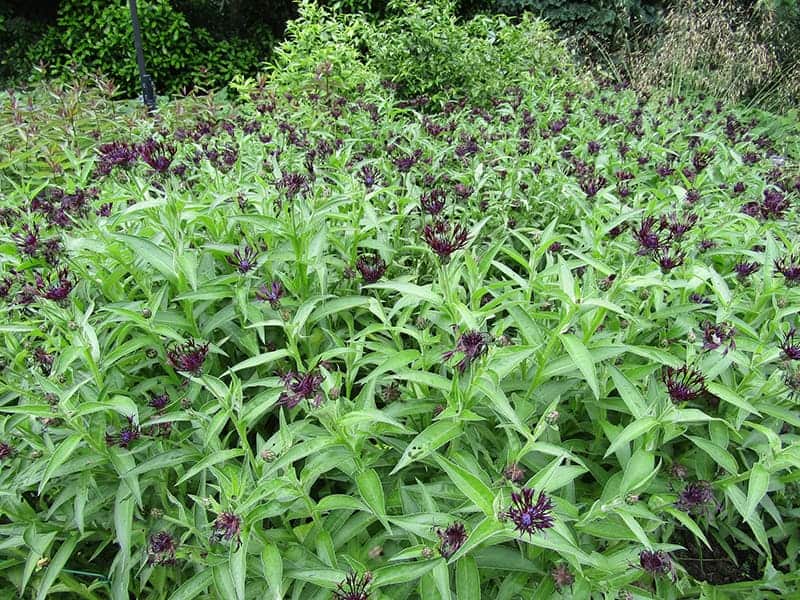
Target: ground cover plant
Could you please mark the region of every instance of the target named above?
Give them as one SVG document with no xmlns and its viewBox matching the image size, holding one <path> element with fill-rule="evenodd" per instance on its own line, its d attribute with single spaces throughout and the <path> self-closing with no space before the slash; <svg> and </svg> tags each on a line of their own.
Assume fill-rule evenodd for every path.
<svg viewBox="0 0 800 600">
<path fill-rule="evenodd" d="M 698 96 L 640 95 L 623 84 L 578 78 L 568 64 L 503 74 L 513 85 L 479 105 L 455 96 L 408 98 L 358 51 L 359 25 L 308 10 L 270 79 L 240 81 L 230 95 L 177 98 L 149 117 L 133 104 L 112 102 L 108 83 L 83 81 L 3 96 L 0 123 L 0 541 L 0 597 L 149 598 L 435 599 L 780 597 L 797 591 L 800 354 L 800 236 L 798 230 L 800 135 L 796 121 Z"/>
</svg>

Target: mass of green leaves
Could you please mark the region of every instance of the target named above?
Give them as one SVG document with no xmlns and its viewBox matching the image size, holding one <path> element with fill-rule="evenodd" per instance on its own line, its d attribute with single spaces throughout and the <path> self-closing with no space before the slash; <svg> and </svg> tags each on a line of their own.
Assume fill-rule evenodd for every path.
<svg viewBox="0 0 800 600">
<path fill-rule="evenodd" d="M 792 597 L 798 587 L 800 427 L 800 318 L 800 131 L 796 115 L 780 116 L 703 97 L 642 96 L 623 84 L 582 78 L 541 23 L 532 19 L 516 33 L 477 20 L 479 35 L 539 40 L 524 64 L 498 41 L 490 45 L 506 88 L 475 96 L 480 84 L 436 85 L 428 97 L 412 97 L 362 52 L 372 30 L 356 17 L 336 17 L 307 3 L 269 73 L 213 95 L 163 100 L 154 114 L 111 97 L 108 84 L 81 78 L 0 97 L 0 597 L 115 599 L 353 599 L 337 587 L 352 573 L 370 600 Z M 525 534 L 509 508 L 524 487 L 547 495 L 552 526 Z M 696 393 L 680 395 L 678 369 L 703 376 Z M 465 538 L 448 547 L 442 538 L 453 524 L 463 525 Z M 647 570 L 646 552 L 662 552 L 665 568 Z M 464 227 L 461 242 L 436 238 Z"/>
</svg>

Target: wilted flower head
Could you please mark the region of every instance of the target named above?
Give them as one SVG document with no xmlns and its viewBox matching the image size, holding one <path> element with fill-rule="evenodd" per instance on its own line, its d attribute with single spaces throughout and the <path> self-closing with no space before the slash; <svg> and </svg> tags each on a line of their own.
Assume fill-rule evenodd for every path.
<svg viewBox="0 0 800 600">
<path fill-rule="evenodd" d="M 386 263 L 376 254 L 363 254 L 356 260 L 356 267 L 366 284 L 371 284 L 377 282 L 384 274 L 386 270 Z"/>
<path fill-rule="evenodd" d="M 0 461 L 2 461 L 12 457 L 14 454 L 14 448 L 8 444 L 4 442 L 0 442 Z"/>
<path fill-rule="evenodd" d="M 177 344 L 172 348 L 167 350 L 167 357 L 170 364 L 176 371 L 181 371 L 195 376 L 199 376 L 209 349 L 209 343 L 201 344 L 197 343 L 192 337 L 189 340 L 181 344 Z"/>
<path fill-rule="evenodd" d="M 800 339 L 796 339 L 797 330 L 795 327 L 791 327 L 785 336 L 780 346 L 783 352 L 783 355 L 786 359 L 800 361 Z"/>
<path fill-rule="evenodd" d="M 708 321 L 704 321 L 701 326 L 703 331 L 703 349 L 707 351 L 714 350 L 724 345 L 725 347 L 723 354 L 727 354 L 728 351 L 735 350 L 736 347 L 734 338 L 736 334 L 736 330 L 731 324 L 726 322 L 715 324 Z"/>
<path fill-rule="evenodd" d="M 364 573 L 360 578 L 353 572 L 349 572 L 344 581 L 338 584 L 336 589 L 333 593 L 334 600 L 369 600 L 369 595 L 367 589 L 372 579 L 372 574 L 369 572 Z"/>
<path fill-rule="evenodd" d="M 518 484 L 525 480 L 526 475 L 525 471 L 516 463 L 511 463 L 506 466 L 503 472 L 503 475 L 505 478 L 513 483 Z"/>
<path fill-rule="evenodd" d="M 488 342 L 490 338 L 487 334 L 476 331 L 467 331 L 459 337 L 456 347 L 452 350 L 443 353 L 442 358 L 448 360 L 457 353 L 465 354 L 457 366 L 462 374 L 469 366 L 473 362 L 479 358 L 488 351 Z"/>
<path fill-rule="evenodd" d="M 568 567 L 565 563 L 558 563 L 551 571 L 551 576 L 557 589 L 560 590 L 563 588 L 572 586 L 575 580 L 574 576 L 570 571 Z"/>
<path fill-rule="evenodd" d="M 465 247 L 469 240 L 468 230 L 459 224 L 452 225 L 448 220 L 438 220 L 431 224 L 424 225 L 423 236 L 426 242 L 429 246 L 439 257 L 443 262 L 447 261 L 452 253 Z"/>
<path fill-rule="evenodd" d="M 239 538 L 241 523 L 240 517 L 231 512 L 223 512 L 218 515 L 213 524 L 213 530 L 210 538 L 212 542 L 218 542 L 223 540 L 228 541 Z"/>
<path fill-rule="evenodd" d="M 800 285 L 800 254 L 796 255 L 793 254 L 774 261 L 774 267 L 776 271 L 783 275 L 786 285 L 791 287 L 793 286 Z"/>
<path fill-rule="evenodd" d="M 447 559 L 457 552 L 466 540 L 467 536 L 463 523 L 455 522 L 443 530 L 438 528 L 436 531 L 437 535 L 440 539 L 440 545 L 439 549 L 441 556 Z"/>
<path fill-rule="evenodd" d="M 167 531 L 161 531 L 151 535 L 148 546 L 147 561 L 147 565 L 171 565 L 175 563 L 175 553 L 177 545 L 173 537 Z"/>
<path fill-rule="evenodd" d="M 531 488 L 523 488 L 519 493 L 511 492 L 512 505 L 503 515 L 512 520 L 517 531 L 531 535 L 553 526 L 554 522 L 551 512 L 554 507 L 549 497 L 541 491 L 534 503 L 533 497 L 536 491 Z"/>
<path fill-rule="evenodd" d="M 312 400 L 313 406 L 319 406 L 323 400 L 323 396 L 320 386 L 324 378 L 322 375 L 313 371 L 307 373 L 289 372 L 281 377 L 286 389 L 281 395 L 278 401 L 279 404 L 289 409 L 294 408 L 304 399 Z"/>
<path fill-rule="evenodd" d="M 280 301 L 284 294 L 284 290 L 281 281 L 273 281 L 268 285 L 262 284 L 255 293 L 256 299 L 263 302 L 269 302 L 272 308 L 277 310 L 280 305 Z"/>
<path fill-rule="evenodd" d="M 678 404 L 685 402 L 696 400 L 702 396 L 706 391 L 705 380 L 704 376 L 697 370 L 691 367 L 685 365 L 677 369 L 670 367 L 666 367 L 663 377 L 663 381 L 667 387 L 669 395 L 673 403 Z"/>
<path fill-rule="evenodd" d="M 45 374 L 49 374 L 54 363 L 55 357 L 53 354 L 46 352 L 42 347 L 37 347 L 33 353 L 33 357 L 41 369 Z"/>
<path fill-rule="evenodd" d="M 639 555 L 640 567 L 645 571 L 653 576 L 666 575 L 670 575 L 674 577 L 674 566 L 671 559 L 667 553 L 660 551 L 642 550 Z"/>
<path fill-rule="evenodd" d="M 710 484 L 705 481 L 699 481 L 688 484 L 679 494 L 675 506 L 685 512 L 691 512 L 695 513 L 705 511 L 711 505 L 716 505 L 716 501 Z"/>
<path fill-rule="evenodd" d="M 226 258 L 227 262 L 232 266 L 236 268 L 240 273 L 244 274 L 254 269 L 257 265 L 257 257 L 258 255 L 255 249 L 246 244 L 243 248 L 234 250 L 233 255 Z"/>
</svg>

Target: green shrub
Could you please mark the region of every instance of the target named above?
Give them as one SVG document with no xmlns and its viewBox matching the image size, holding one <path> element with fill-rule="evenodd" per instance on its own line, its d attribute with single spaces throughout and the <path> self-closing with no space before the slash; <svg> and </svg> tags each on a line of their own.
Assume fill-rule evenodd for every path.
<svg viewBox="0 0 800 600">
<path fill-rule="evenodd" d="M 264 56 L 260 56 L 243 41 L 214 40 L 208 32 L 200 28 L 191 28 L 183 15 L 171 7 L 167 0 L 147 0 L 138 3 L 147 67 L 159 93 L 175 93 L 186 87 L 224 85 L 238 72 L 253 71 Z M 51 29 L 27 54 L 32 61 L 45 61 L 50 66 L 50 75 L 68 75 L 76 64 L 80 70 L 92 72 L 99 71 L 109 75 L 120 87 L 122 93 L 133 97 L 139 90 L 137 69 L 129 10 L 126 3 L 91 0 L 65 0 L 60 7 L 57 26 Z"/>
<path fill-rule="evenodd" d="M 369 41 L 371 57 L 382 76 L 398 85 L 400 93 L 405 97 L 428 96 L 437 104 L 447 99 L 463 96 L 483 105 L 508 86 L 519 84 L 530 74 L 538 76 L 551 74 L 553 68 L 567 68 L 570 63 L 568 54 L 545 23 L 526 15 L 516 24 L 509 17 L 482 15 L 461 23 L 454 14 L 454 4 L 449 0 L 438 0 L 434 2 L 389 3 L 396 15 L 380 23 Z"/>
</svg>

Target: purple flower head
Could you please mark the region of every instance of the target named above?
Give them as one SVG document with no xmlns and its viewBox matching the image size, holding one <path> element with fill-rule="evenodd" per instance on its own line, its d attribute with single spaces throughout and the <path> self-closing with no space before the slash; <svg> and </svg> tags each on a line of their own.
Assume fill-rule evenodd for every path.
<svg viewBox="0 0 800 600">
<path fill-rule="evenodd" d="M 150 400 L 148 402 L 148 406 L 158 411 L 163 411 L 169 403 L 170 401 L 169 395 L 165 393 L 160 394 L 151 394 Z"/>
<path fill-rule="evenodd" d="M 138 159 L 139 154 L 135 146 L 125 142 L 116 141 L 111 143 L 101 145 L 99 148 L 99 159 L 97 169 L 97 174 L 101 176 L 109 175 L 115 167 L 127 168 L 135 164 Z"/>
<path fill-rule="evenodd" d="M 679 249 L 673 248 L 657 248 L 651 257 L 658 263 L 660 268 L 663 273 L 667 273 L 672 270 L 683 264 L 685 259 L 685 253 Z"/>
<path fill-rule="evenodd" d="M 463 353 L 463 357 L 457 365 L 458 370 L 462 373 L 466 371 L 470 364 L 485 354 L 488 350 L 489 335 L 476 331 L 467 331 L 459 337 L 456 347 L 452 350 L 443 353 L 442 358 L 448 360 L 457 353 Z"/>
<path fill-rule="evenodd" d="M 443 530 L 439 529 L 435 530 L 440 540 L 440 545 L 439 550 L 442 557 L 449 559 L 452 555 L 456 553 L 466 540 L 467 536 L 463 523 L 455 522 Z"/>
<path fill-rule="evenodd" d="M 317 407 L 321 405 L 324 398 L 320 386 L 324 378 L 321 374 L 312 370 L 307 373 L 289 372 L 281 377 L 285 387 L 285 391 L 281 395 L 278 401 L 280 405 L 290 409 L 296 406 L 304 399 L 311 400 L 313 406 Z"/>
<path fill-rule="evenodd" d="M 134 424 L 133 417 L 128 417 L 128 426 L 121 428 L 117 434 L 107 434 L 105 439 L 108 446 L 116 445 L 122 448 L 127 448 L 135 441 L 140 438 L 141 434 L 140 428 Z"/>
<path fill-rule="evenodd" d="M 566 127 L 568 122 L 567 119 L 560 119 L 551 121 L 548 125 L 550 131 L 554 134 L 556 134 L 560 132 Z"/>
<path fill-rule="evenodd" d="M 422 151 L 418 149 L 411 154 L 399 157 L 394 160 L 394 163 L 399 172 L 404 173 L 408 172 L 418 162 L 422 156 Z"/>
<path fill-rule="evenodd" d="M 558 241 L 551 243 L 548 247 L 548 251 L 552 254 L 556 254 L 560 252 L 563 248 L 563 245 L 559 242 Z"/>
<path fill-rule="evenodd" d="M 759 160 L 758 154 L 752 151 L 750 151 L 745 153 L 742 157 L 743 163 L 746 165 L 752 165 L 756 164 Z"/>
<path fill-rule="evenodd" d="M 25 224 L 22 225 L 22 233 L 12 233 L 11 237 L 19 250 L 24 256 L 35 257 L 38 255 L 40 243 L 40 227 L 38 223 L 34 223 L 33 225 Z"/>
<path fill-rule="evenodd" d="M 677 405 L 686 402 L 696 400 L 702 396 L 706 391 L 705 378 L 700 371 L 688 366 L 683 366 L 677 369 L 670 367 L 666 367 L 663 377 L 663 381 L 667 387 L 668 393 L 673 403 Z"/>
<path fill-rule="evenodd" d="M 282 175 L 281 179 L 276 182 L 276 187 L 281 190 L 283 190 L 287 198 L 292 199 L 299 194 L 305 194 L 309 191 L 310 187 L 308 178 L 304 174 L 290 172 Z"/>
<path fill-rule="evenodd" d="M 240 273 L 245 274 L 257 267 L 257 261 L 258 255 L 256 250 L 249 245 L 245 245 L 242 249 L 238 249 L 234 250 L 233 255 L 226 258 L 227 262 L 232 266 L 236 268 Z"/>
<path fill-rule="evenodd" d="M 607 183 L 607 180 L 601 176 L 587 177 L 581 177 L 579 184 L 582 191 L 590 198 L 594 197 Z"/>
<path fill-rule="evenodd" d="M 369 600 L 369 594 L 367 589 L 372 579 L 372 574 L 366 571 L 360 578 L 353 572 L 349 572 L 344 581 L 339 583 L 333 593 L 333 600 Z"/>
<path fill-rule="evenodd" d="M 210 539 L 213 544 L 222 540 L 229 541 L 234 539 L 239 540 L 241 524 L 241 518 L 232 512 L 223 512 L 218 515 L 213 524 L 213 530 Z"/>
<path fill-rule="evenodd" d="M 761 205 L 757 202 L 752 201 L 744 204 L 741 208 L 741 212 L 751 217 L 755 218 L 759 218 L 761 215 Z"/>
<path fill-rule="evenodd" d="M 784 359 L 800 361 L 800 338 L 796 339 L 797 330 L 795 327 L 791 327 L 788 331 L 781 343 L 780 347 L 783 352 Z"/>
<path fill-rule="evenodd" d="M 149 139 L 138 146 L 139 158 L 158 173 L 165 173 L 168 171 L 176 152 L 175 146 L 169 145 L 162 142 L 157 142 L 153 139 Z"/>
<path fill-rule="evenodd" d="M 660 220 L 660 230 L 669 232 L 670 239 L 674 241 L 680 240 L 687 232 L 691 230 L 698 221 L 698 216 L 694 213 L 686 212 L 679 216 L 675 212 L 662 216 Z"/>
<path fill-rule="evenodd" d="M 460 224 L 452 224 L 446 220 L 438 220 L 431 224 L 424 225 L 423 236 L 426 242 L 429 246 L 439 257 L 442 262 L 446 262 L 452 253 L 465 247 L 469 240 L 469 235 L 467 229 Z"/>
<path fill-rule="evenodd" d="M 735 183 L 732 189 L 733 193 L 738 195 L 746 191 L 746 184 L 740 181 Z"/>
<path fill-rule="evenodd" d="M 784 194 L 776 190 L 770 189 L 764 190 L 764 197 L 761 203 L 761 211 L 762 217 L 766 219 L 771 218 L 782 218 L 789 207 L 789 203 Z"/>
<path fill-rule="evenodd" d="M 705 252 L 715 247 L 716 243 L 712 240 L 708 239 L 702 239 L 698 245 L 698 250 L 701 252 Z"/>
<path fill-rule="evenodd" d="M 741 261 L 734 264 L 734 271 L 740 280 L 744 280 L 752 274 L 756 272 L 760 269 L 760 265 L 756 262 L 751 262 Z"/>
<path fill-rule="evenodd" d="M 0 462 L 1 462 L 10 458 L 14 455 L 15 451 L 13 447 L 8 444 L 4 442 L 0 442 Z"/>
<path fill-rule="evenodd" d="M 551 576 L 557 589 L 560 590 L 564 588 L 572 586 L 575 580 L 574 576 L 570 571 L 568 567 L 565 563 L 558 563 L 551 571 Z"/>
<path fill-rule="evenodd" d="M 675 569 L 671 559 L 667 553 L 660 551 L 642 550 L 639 555 L 639 560 L 641 569 L 654 576 L 669 575 L 674 578 L 675 574 Z"/>
<path fill-rule="evenodd" d="M 173 537 L 167 531 L 161 531 L 151 535 L 148 546 L 147 559 L 147 564 L 152 566 L 167 565 L 171 565 L 175 564 L 175 554 L 177 545 Z"/>
<path fill-rule="evenodd" d="M 386 270 L 386 263 L 376 254 L 363 254 L 356 260 L 356 268 L 360 273 L 365 283 L 370 284 L 377 282 L 384 274 Z"/>
<path fill-rule="evenodd" d="M 461 200 L 465 200 L 471 196 L 474 190 L 471 187 L 461 183 L 457 183 L 454 188 L 455 193 Z"/>
<path fill-rule="evenodd" d="M 701 325 L 703 332 L 703 350 L 710 351 L 724 346 L 723 355 L 731 350 L 735 350 L 735 340 L 736 330 L 731 324 L 725 322 L 717 324 L 706 321 Z"/>
<path fill-rule="evenodd" d="M 655 217 L 648 216 L 640 223 L 639 228 L 633 231 L 633 235 L 639 245 L 639 249 L 637 253 L 640 255 L 644 255 L 652 253 L 662 247 L 662 241 L 659 234 L 654 231 L 656 221 Z"/>
<path fill-rule="evenodd" d="M 800 254 L 796 255 L 793 254 L 774 261 L 774 267 L 776 271 L 783 275 L 786 285 L 791 287 L 800 285 Z"/>
<path fill-rule="evenodd" d="M 280 301 L 284 294 L 284 289 L 280 281 L 275 280 L 268 285 L 263 283 L 255 293 L 256 299 L 263 302 L 269 302 L 272 308 L 276 310 L 280 307 Z"/>
<path fill-rule="evenodd" d="M 36 287 L 39 295 L 44 298 L 58 302 L 66 300 L 75 285 L 67 269 L 63 268 L 58 270 L 54 281 L 51 273 L 47 280 L 38 275 L 36 277 Z"/>
<path fill-rule="evenodd" d="M 689 483 L 679 494 L 675 504 L 678 509 L 685 512 L 696 513 L 705 512 L 711 505 L 716 506 L 716 502 L 711 485 L 707 482 L 703 481 Z"/>
<path fill-rule="evenodd" d="M 169 363 L 175 370 L 196 376 L 200 375 L 202 367 L 207 355 L 209 348 L 209 343 L 201 344 L 197 343 L 192 337 L 189 340 L 181 344 L 177 344 L 172 348 L 167 350 L 167 356 Z"/>
<path fill-rule="evenodd" d="M 656 171 L 659 176 L 665 178 L 673 174 L 675 169 L 671 167 L 667 164 L 662 164 L 657 167 Z"/>
<path fill-rule="evenodd" d="M 710 161 L 713 157 L 715 155 L 715 151 L 712 149 L 708 151 L 702 151 L 695 153 L 692 159 L 693 165 L 695 169 L 698 173 L 707 167 Z"/>
<path fill-rule="evenodd" d="M 697 304 L 710 304 L 713 302 L 701 294 L 695 292 L 690 295 L 689 299 L 692 303 Z"/>
<path fill-rule="evenodd" d="M 109 217 L 112 211 L 113 205 L 112 203 L 103 203 L 96 211 L 96 215 L 100 217 Z"/>
<path fill-rule="evenodd" d="M 594 140 L 590 141 L 589 141 L 587 145 L 587 149 L 590 154 L 594 155 L 598 154 L 601 149 L 601 144 L 598 142 Z"/>
<path fill-rule="evenodd" d="M 446 204 L 445 194 L 444 190 L 436 189 L 422 194 L 420 202 L 422 210 L 430 215 L 435 216 L 439 214 L 444 208 Z"/>
<path fill-rule="evenodd" d="M 476 155 L 480 151 L 480 147 L 474 137 L 462 137 L 461 144 L 458 145 L 455 150 L 455 154 L 459 159 Z"/>
<path fill-rule="evenodd" d="M 378 178 L 378 174 L 377 170 L 373 167 L 369 165 L 363 165 L 360 171 L 360 175 L 363 182 L 367 189 L 371 189 L 376 183 Z"/>
<path fill-rule="evenodd" d="M 540 491 L 535 503 L 533 499 L 536 490 L 530 488 L 522 488 L 521 493 L 511 492 L 512 505 L 503 515 L 512 520 L 517 531 L 531 535 L 553 526 L 554 522 L 551 512 L 554 507 L 549 497 Z"/>
</svg>

